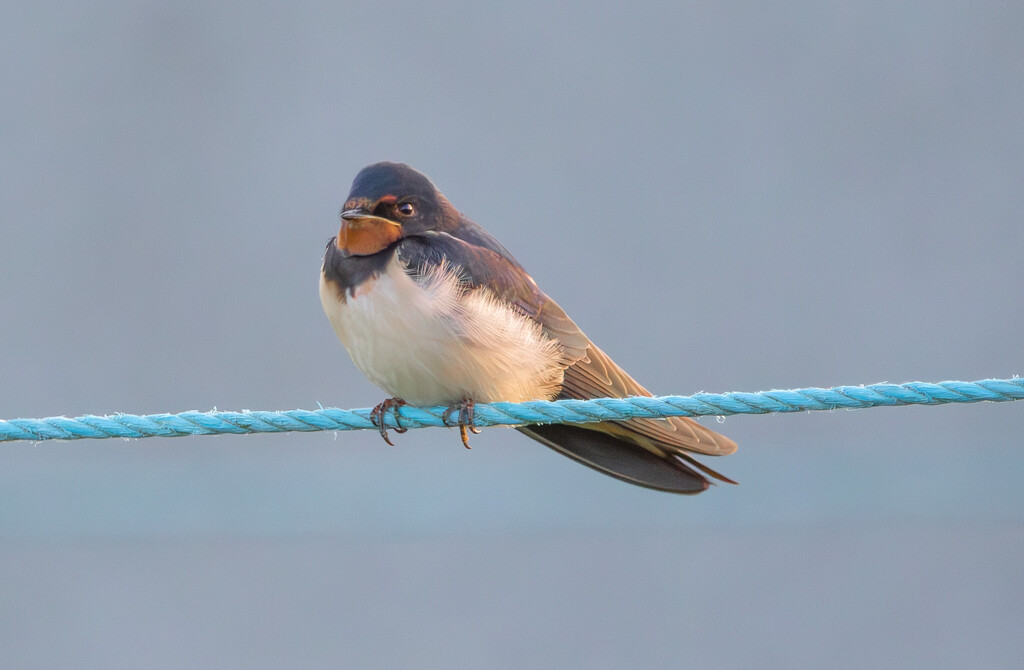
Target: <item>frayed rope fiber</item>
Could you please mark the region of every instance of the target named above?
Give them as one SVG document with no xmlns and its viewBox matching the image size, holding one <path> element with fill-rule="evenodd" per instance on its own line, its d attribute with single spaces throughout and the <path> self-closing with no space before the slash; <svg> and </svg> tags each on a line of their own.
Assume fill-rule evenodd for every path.
<svg viewBox="0 0 1024 670">
<path fill-rule="evenodd" d="M 756 392 L 700 393 L 690 396 L 638 397 L 481 404 L 475 406 L 474 420 L 478 427 L 552 423 L 590 423 L 599 421 L 678 416 L 722 416 L 738 414 L 761 414 L 890 406 L 1012 401 L 1024 399 L 1024 378 L 988 379 L 974 382 L 948 381 L 937 383 L 912 382 L 901 384 L 880 384 Z M 0 420 L 0 441 L 29 441 L 115 438 L 172 437 L 194 435 L 334 431 L 374 428 L 368 408 L 351 410 L 324 408 L 316 410 L 263 411 L 189 411 L 173 414 L 85 416 Z M 421 408 L 402 406 L 398 411 L 403 429 L 450 425 L 441 419 L 446 407 Z M 396 427 L 394 413 L 387 411 L 385 424 Z"/>
</svg>

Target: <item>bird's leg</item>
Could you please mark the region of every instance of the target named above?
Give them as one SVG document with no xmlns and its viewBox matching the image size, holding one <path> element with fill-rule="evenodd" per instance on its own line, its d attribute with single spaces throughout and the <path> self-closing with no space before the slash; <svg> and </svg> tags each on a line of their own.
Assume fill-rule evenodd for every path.
<svg viewBox="0 0 1024 670">
<path fill-rule="evenodd" d="M 458 424 L 460 431 L 461 440 L 466 449 L 471 448 L 468 442 L 468 438 L 467 429 L 474 434 L 478 434 L 482 431 L 474 425 L 474 400 L 462 400 L 459 404 L 451 406 L 442 413 L 442 421 L 447 424 L 452 413 L 457 409 L 458 411 Z"/>
<path fill-rule="evenodd" d="M 385 413 L 390 410 L 393 412 L 395 423 L 396 424 L 394 430 L 398 433 L 402 433 L 407 432 L 407 428 L 401 426 L 400 421 L 400 415 L 398 409 L 402 406 L 407 404 L 405 401 L 399 398 L 392 397 L 385 400 L 377 405 L 371 410 L 370 417 L 372 423 L 378 427 L 381 436 L 388 445 L 394 446 L 388 437 L 388 428 L 384 420 Z"/>
</svg>

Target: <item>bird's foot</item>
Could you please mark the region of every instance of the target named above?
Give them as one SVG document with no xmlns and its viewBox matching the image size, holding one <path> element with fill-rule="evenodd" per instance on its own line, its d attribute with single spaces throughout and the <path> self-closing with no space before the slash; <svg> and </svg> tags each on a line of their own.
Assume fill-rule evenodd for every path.
<svg viewBox="0 0 1024 670">
<path fill-rule="evenodd" d="M 389 410 L 393 412 L 395 423 L 395 433 L 402 433 L 407 432 L 407 428 L 401 426 L 400 421 L 400 415 L 398 409 L 402 406 L 407 404 L 405 401 L 399 398 L 392 397 L 385 400 L 377 405 L 371 410 L 370 417 L 372 423 L 378 427 L 381 436 L 388 445 L 394 446 L 388 436 L 388 428 L 384 420 L 384 416 Z"/>
<path fill-rule="evenodd" d="M 467 431 L 478 434 L 482 431 L 474 425 L 474 408 L 475 404 L 473 400 L 464 400 L 460 403 L 452 406 L 445 410 L 442 415 L 442 421 L 447 425 L 452 414 L 458 409 L 458 425 L 462 442 L 466 449 L 470 449 Z"/>
</svg>

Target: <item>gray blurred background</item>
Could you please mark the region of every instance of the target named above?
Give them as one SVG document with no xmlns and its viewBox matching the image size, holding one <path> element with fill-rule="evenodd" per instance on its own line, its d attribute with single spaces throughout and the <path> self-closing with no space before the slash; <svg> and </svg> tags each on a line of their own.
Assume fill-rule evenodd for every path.
<svg viewBox="0 0 1024 670">
<path fill-rule="evenodd" d="M 354 173 L 371 161 L 400 159 L 426 172 L 459 208 L 494 233 L 601 346 L 656 393 L 679 393 L 1012 376 L 1023 372 L 1024 5 L 1017 3 L 565 3 L 548 0 L 496 7 L 475 2 L 415 3 L 19 3 L 0 12 L 0 339 L 0 418 L 92 413 L 371 406 L 383 398 L 353 367 L 321 312 L 316 285 L 322 251 Z M 1007 668 L 1024 664 L 1024 455 L 1020 447 L 1024 402 L 734 418 L 715 426 L 741 443 L 739 453 L 711 464 L 741 482 L 688 499 L 647 491 L 593 473 L 506 429 L 486 430 L 467 453 L 452 430 L 413 430 L 389 448 L 372 432 L 5 445 L 0 450 L 0 667 L 420 667 Z"/>
</svg>

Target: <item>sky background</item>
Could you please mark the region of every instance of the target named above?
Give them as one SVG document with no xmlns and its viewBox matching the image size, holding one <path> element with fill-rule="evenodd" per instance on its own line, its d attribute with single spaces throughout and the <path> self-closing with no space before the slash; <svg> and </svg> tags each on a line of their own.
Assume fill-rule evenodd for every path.
<svg viewBox="0 0 1024 670">
<path fill-rule="evenodd" d="M 457 207 L 495 234 L 597 343 L 655 393 L 677 393 L 1014 376 L 1022 373 L 1024 202 L 1024 6 L 1019 3 L 570 3 L 545 1 L 496 6 L 479 3 L 15 3 L 0 12 L 0 417 L 375 405 L 384 397 L 352 365 L 321 311 L 317 291 L 320 258 L 352 179 L 369 162 L 398 159 L 426 172 Z M 0 667 L 402 667 L 1011 668 L 1024 664 L 1024 453 L 1020 450 L 1024 402 L 729 418 L 714 427 L 738 441 L 740 451 L 710 464 L 740 482 L 688 499 L 628 486 L 582 467 L 507 429 L 487 430 L 463 450 L 456 430 L 412 430 L 388 448 L 374 432 L 9 444 L 0 448 Z"/>
</svg>

